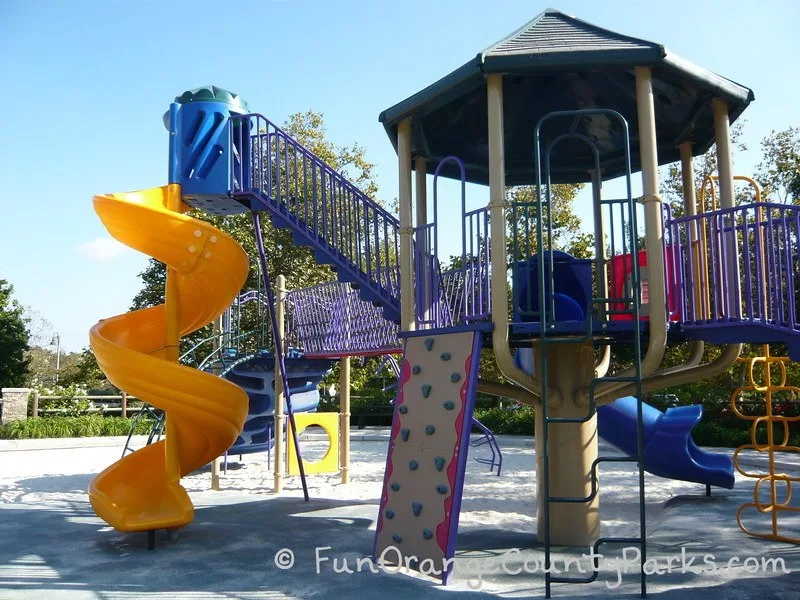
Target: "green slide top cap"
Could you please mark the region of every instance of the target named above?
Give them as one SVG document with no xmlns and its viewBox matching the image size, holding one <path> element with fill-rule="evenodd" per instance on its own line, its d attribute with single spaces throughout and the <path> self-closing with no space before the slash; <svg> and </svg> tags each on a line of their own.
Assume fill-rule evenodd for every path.
<svg viewBox="0 0 800 600">
<path fill-rule="evenodd" d="M 228 105 L 227 106 L 231 113 L 246 114 L 250 112 L 246 101 L 239 95 L 219 87 L 212 85 L 205 86 L 186 91 L 175 97 L 174 102 L 183 105 L 195 102 L 215 102 Z M 165 126 L 169 131 L 169 110 L 163 115 L 163 121 Z"/>
<path fill-rule="evenodd" d="M 244 114 L 249 113 L 249 109 L 247 104 L 240 95 L 234 93 L 219 87 L 212 85 L 205 86 L 186 91 L 175 98 L 175 102 L 182 104 L 187 104 L 202 101 L 223 103 L 228 105 L 233 112 Z"/>
</svg>

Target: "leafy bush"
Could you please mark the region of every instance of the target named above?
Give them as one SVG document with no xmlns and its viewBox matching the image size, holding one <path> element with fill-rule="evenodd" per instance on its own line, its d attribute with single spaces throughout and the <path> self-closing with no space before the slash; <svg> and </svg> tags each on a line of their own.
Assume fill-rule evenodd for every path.
<svg viewBox="0 0 800 600">
<path fill-rule="evenodd" d="M 534 410 L 529 407 L 523 407 L 513 406 L 511 407 L 502 409 L 497 407 L 488 409 L 477 409 L 473 415 L 496 435 L 525 435 L 529 436 L 534 435 Z"/>
<path fill-rule="evenodd" d="M 127 435 L 133 422 L 131 419 L 119 417 L 106 417 L 98 415 L 85 415 L 74 417 L 65 416 L 51 417 L 36 417 L 25 420 L 16 421 L 0 426 L 0 439 L 24 439 L 47 438 L 111 436 L 122 436 Z M 152 420 L 141 418 L 136 425 L 135 434 L 148 434 L 153 424 Z"/>
<path fill-rule="evenodd" d="M 87 395 L 87 390 L 84 386 L 77 384 L 72 384 L 66 387 L 57 385 L 51 388 L 45 388 L 43 387 L 38 390 L 40 395 L 39 404 L 39 410 L 52 410 L 56 409 L 63 410 L 63 414 L 70 416 L 74 416 L 85 415 L 91 407 L 91 402 L 87 399 L 78 397 Z M 29 402 L 29 415 L 32 410 L 32 393 Z M 42 398 L 42 396 L 54 396 L 54 398 Z"/>
</svg>

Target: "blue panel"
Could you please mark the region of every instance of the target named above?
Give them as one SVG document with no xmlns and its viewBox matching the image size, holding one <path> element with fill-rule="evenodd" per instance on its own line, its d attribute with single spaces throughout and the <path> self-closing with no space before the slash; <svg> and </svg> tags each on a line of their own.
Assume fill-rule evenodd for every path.
<svg viewBox="0 0 800 600">
<path fill-rule="evenodd" d="M 585 311 L 590 305 L 592 297 L 591 290 L 592 286 L 591 259 L 578 259 L 564 252 L 552 251 L 553 263 L 553 290 L 545 289 L 546 297 L 553 296 L 555 315 L 548 315 L 548 319 L 558 321 L 584 321 Z M 523 261 L 516 261 L 513 272 L 514 282 L 514 322 L 540 321 L 539 296 L 539 260 L 545 260 L 545 280 L 549 281 L 549 252 L 544 252 L 540 255 L 534 255 Z"/>
<path fill-rule="evenodd" d="M 229 111 L 225 104 L 218 102 L 194 102 L 179 106 L 176 147 L 178 160 L 178 182 L 182 187 L 183 200 L 189 205 L 219 215 L 247 212 L 247 208 L 230 198 L 229 193 L 233 188 L 231 170 L 232 158 Z"/>
</svg>

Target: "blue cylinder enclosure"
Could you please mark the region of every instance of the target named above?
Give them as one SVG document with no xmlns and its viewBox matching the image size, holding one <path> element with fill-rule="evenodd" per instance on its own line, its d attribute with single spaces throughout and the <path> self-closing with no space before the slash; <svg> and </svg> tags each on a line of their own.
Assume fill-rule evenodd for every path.
<svg viewBox="0 0 800 600">
<path fill-rule="evenodd" d="M 236 115 L 247 114 L 247 106 L 236 96 L 212 85 L 187 92 L 177 98 L 165 116 L 170 132 L 169 182 L 181 184 L 183 202 L 189 205 L 216 215 L 227 215 L 245 212 L 249 209 L 234 200 L 231 194 L 242 189 L 242 179 L 250 179 L 243 166 L 249 164 L 249 160 L 243 160 L 243 146 L 249 151 L 249 119 L 237 119 Z"/>
</svg>

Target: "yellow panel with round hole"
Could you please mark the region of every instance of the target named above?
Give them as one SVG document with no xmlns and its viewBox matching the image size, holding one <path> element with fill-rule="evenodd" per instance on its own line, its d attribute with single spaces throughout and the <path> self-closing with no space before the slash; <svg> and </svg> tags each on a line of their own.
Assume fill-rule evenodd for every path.
<svg viewBox="0 0 800 600">
<path fill-rule="evenodd" d="M 339 413 L 305 413 L 293 415 L 299 436 L 307 427 L 316 425 L 321 427 L 328 434 L 329 447 L 327 452 L 320 460 L 312 462 L 303 459 L 303 464 L 306 474 L 325 473 L 332 473 L 339 470 L 339 423 L 340 417 Z M 296 451 L 291 435 L 291 427 L 290 425 L 287 440 L 287 471 L 289 475 L 299 475 L 299 468 Z"/>
</svg>

